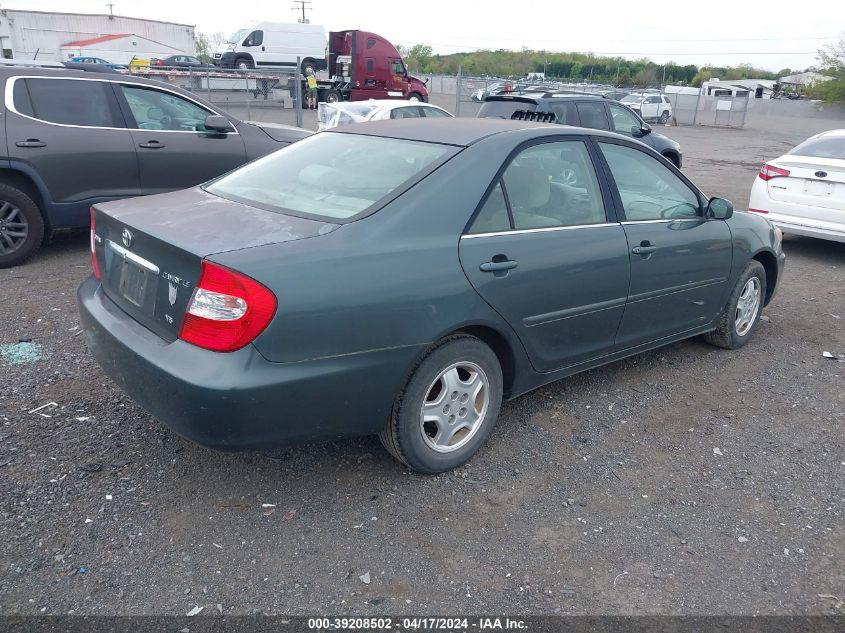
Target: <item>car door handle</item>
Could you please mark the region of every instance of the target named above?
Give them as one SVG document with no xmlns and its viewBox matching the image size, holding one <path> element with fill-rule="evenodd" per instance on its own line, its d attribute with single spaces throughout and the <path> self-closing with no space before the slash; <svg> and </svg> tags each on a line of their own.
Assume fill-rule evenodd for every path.
<svg viewBox="0 0 845 633">
<path fill-rule="evenodd" d="M 139 144 L 139 147 L 143 148 L 154 149 L 160 149 L 165 147 L 164 144 L 156 140 L 151 140 L 151 141 Z"/>
<path fill-rule="evenodd" d="M 505 260 L 503 261 L 493 261 L 482 263 L 478 268 L 483 272 L 493 272 L 509 270 L 517 267 L 519 262 L 512 260 Z"/>
<path fill-rule="evenodd" d="M 38 139 L 28 139 L 25 141 L 20 141 L 16 142 L 16 147 L 27 148 L 38 148 L 45 147 L 46 143 L 41 141 Z"/>
<path fill-rule="evenodd" d="M 640 246 L 636 246 L 632 248 L 631 252 L 634 254 L 643 255 L 647 255 L 652 253 L 656 251 L 658 247 L 649 245 L 642 245 Z"/>
</svg>

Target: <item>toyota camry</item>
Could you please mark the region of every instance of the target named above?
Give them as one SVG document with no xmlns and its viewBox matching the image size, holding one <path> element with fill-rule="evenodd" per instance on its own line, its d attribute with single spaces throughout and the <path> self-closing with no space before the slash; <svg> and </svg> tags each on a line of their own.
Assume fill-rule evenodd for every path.
<svg viewBox="0 0 845 633">
<path fill-rule="evenodd" d="M 739 349 L 755 334 L 762 309 L 774 296 L 785 263 L 779 231 L 762 216 L 734 212 L 730 201 L 706 196 L 668 161 L 637 140 L 598 130 L 491 119 L 410 119 L 346 126 L 314 136 L 197 187 L 179 192 L 95 205 L 91 212 L 92 276 L 79 287 L 78 298 L 87 344 L 109 377 L 156 418 L 192 441 L 224 450 L 258 447 L 376 433 L 393 456 L 418 472 L 442 472 L 466 462 L 491 435 L 502 402 L 572 374 L 699 334 L 720 348 Z"/>
</svg>

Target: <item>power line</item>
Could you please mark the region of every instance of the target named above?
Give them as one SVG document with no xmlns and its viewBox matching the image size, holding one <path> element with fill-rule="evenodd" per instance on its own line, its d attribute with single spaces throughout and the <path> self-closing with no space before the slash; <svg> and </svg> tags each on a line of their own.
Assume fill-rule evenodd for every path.
<svg viewBox="0 0 845 633">
<path fill-rule="evenodd" d="M 301 16 L 300 23 L 306 24 L 309 22 L 306 18 L 306 10 L 310 11 L 314 10 L 310 7 L 305 6 L 313 3 L 309 0 L 293 0 L 293 5 L 299 5 L 299 7 L 295 6 L 291 9 L 294 11 L 301 11 Z"/>
</svg>

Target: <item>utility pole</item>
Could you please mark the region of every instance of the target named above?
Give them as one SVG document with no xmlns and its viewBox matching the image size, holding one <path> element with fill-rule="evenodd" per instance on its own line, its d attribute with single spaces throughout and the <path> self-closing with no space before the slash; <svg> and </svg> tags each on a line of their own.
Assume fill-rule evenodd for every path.
<svg viewBox="0 0 845 633">
<path fill-rule="evenodd" d="M 293 0 L 294 7 L 291 9 L 294 11 L 301 11 L 301 17 L 298 21 L 303 24 L 309 23 L 309 21 L 306 17 L 306 10 L 310 11 L 314 10 L 310 7 L 306 5 L 309 5 L 313 3 L 309 0 Z"/>
<path fill-rule="evenodd" d="M 615 85 L 618 87 L 619 83 L 618 84 L 619 79 L 619 75 L 621 63 L 621 60 L 618 60 Z"/>
<path fill-rule="evenodd" d="M 114 16 L 113 11 L 114 3 L 108 3 L 105 5 L 109 8 L 110 12 L 110 19 L 113 19 Z"/>
</svg>

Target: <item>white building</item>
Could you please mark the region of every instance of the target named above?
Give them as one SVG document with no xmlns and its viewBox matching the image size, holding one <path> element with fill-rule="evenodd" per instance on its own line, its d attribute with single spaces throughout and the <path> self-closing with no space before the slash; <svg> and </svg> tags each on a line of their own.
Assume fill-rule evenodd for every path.
<svg viewBox="0 0 845 633">
<path fill-rule="evenodd" d="M 800 87 L 807 87 L 812 86 L 818 83 L 830 80 L 834 78 L 812 71 L 808 71 L 806 72 L 798 73 L 780 78 L 780 83 L 791 86 Z"/>
<path fill-rule="evenodd" d="M 195 54 L 194 26 L 182 24 L 104 14 L 58 13 L 0 8 L 0 46 L 3 58 L 46 61 L 61 61 L 67 58 L 68 51 L 62 51 L 63 47 L 72 43 L 87 42 L 106 36 L 119 35 L 124 37 L 113 39 L 113 46 L 120 47 L 109 52 L 114 55 L 121 54 L 121 58 L 109 59 L 104 55 L 89 53 L 119 64 L 133 57 L 132 48 L 152 42 L 162 45 L 160 52 Z M 137 36 L 133 41 L 131 35 Z"/>
<path fill-rule="evenodd" d="M 128 64 L 134 59 L 164 58 L 178 54 L 182 54 L 186 52 L 134 34 L 116 34 L 67 43 L 61 47 L 61 59 L 67 59 L 75 57 L 97 57 L 116 64 Z"/>
</svg>

